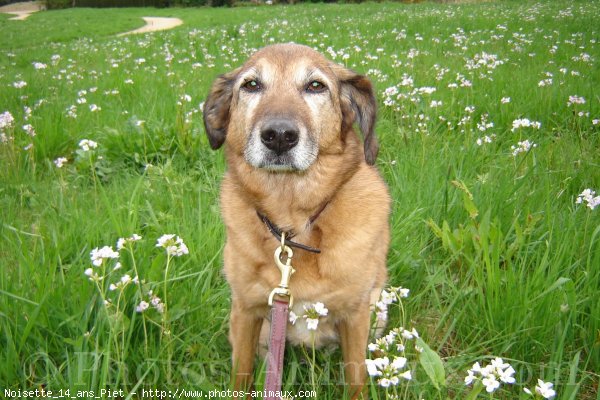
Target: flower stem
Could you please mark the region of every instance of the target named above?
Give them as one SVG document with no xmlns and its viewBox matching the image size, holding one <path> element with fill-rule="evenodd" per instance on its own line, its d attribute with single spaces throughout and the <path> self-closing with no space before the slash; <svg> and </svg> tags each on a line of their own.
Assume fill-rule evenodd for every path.
<svg viewBox="0 0 600 400">
<path fill-rule="evenodd" d="M 140 300 L 143 298 L 143 293 L 136 262 L 131 243 L 130 242 L 128 249 L 131 255 L 132 259 L 132 264 L 135 274 L 138 279 L 137 287 Z M 143 313 L 141 314 L 144 336 L 144 347 L 146 358 L 148 355 L 148 337 L 147 332 L 146 319 Z"/>
<path fill-rule="evenodd" d="M 314 392 L 316 393 L 317 390 L 316 385 L 315 371 L 316 357 L 315 343 L 316 339 L 316 333 L 312 331 L 311 335 L 312 343 L 312 350 L 311 371 L 311 385 L 313 389 Z"/>
<path fill-rule="evenodd" d="M 163 294 L 164 298 L 163 302 L 164 306 L 163 317 L 162 332 L 161 339 L 163 336 L 167 336 L 167 378 L 169 382 L 171 378 L 172 343 L 170 339 L 170 329 L 168 315 L 168 298 L 167 291 L 168 273 L 170 265 L 171 259 L 172 258 L 169 253 L 167 256 L 167 261 L 165 269 L 163 287 Z"/>
</svg>

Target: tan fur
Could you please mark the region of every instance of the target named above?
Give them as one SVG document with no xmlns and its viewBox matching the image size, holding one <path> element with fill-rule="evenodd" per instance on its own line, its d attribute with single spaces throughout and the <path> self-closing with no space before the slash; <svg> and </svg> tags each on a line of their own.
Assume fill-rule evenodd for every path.
<svg viewBox="0 0 600 400">
<path fill-rule="evenodd" d="M 224 142 L 228 168 L 221 187 L 221 207 L 228 239 L 224 251 L 224 271 L 232 291 L 230 337 L 233 353 L 234 387 L 247 389 L 252 383 L 253 365 L 262 326 L 270 311 L 267 302 L 270 291 L 279 284 L 280 274 L 273 261 L 273 253 L 278 243 L 257 216 L 258 210 L 283 230 L 296 232 L 294 241 L 322 249 L 322 254 L 314 254 L 298 249 L 294 251 L 293 264 L 297 272 L 291 278 L 290 289 L 297 304 L 324 302 L 330 314 L 320 322 L 316 340 L 317 345 L 339 340 L 345 360 L 345 378 L 356 398 L 363 392 L 366 378 L 365 359 L 370 322 L 370 305 L 387 280 L 386 258 L 389 241 L 389 222 L 390 200 L 386 186 L 373 165 L 379 147 L 373 130 L 376 106 L 371 85 L 367 78 L 329 61 L 308 47 L 291 44 L 268 46 L 253 55 L 241 68 L 217 78 L 206 101 L 204 110 L 205 126 L 212 148 L 219 148 Z M 251 154 L 252 138 L 263 123 L 275 115 L 297 122 L 301 132 L 301 157 L 310 158 L 310 145 L 315 145 L 314 161 L 298 163 L 303 169 L 276 171 L 251 165 L 248 159 L 260 159 L 260 147 L 254 143 L 255 152 Z M 308 336 L 300 327 L 288 325 L 288 340 L 292 343 L 306 342 Z M 318 80 L 327 86 L 327 92 L 316 96 L 303 90 L 310 80 Z M 265 85 L 259 93 L 248 93 L 240 87 L 249 79 L 259 79 Z M 364 145 L 351 126 L 357 122 L 364 136 Z M 312 225 L 308 222 L 324 205 L 328 205 Z"/>
</svg>

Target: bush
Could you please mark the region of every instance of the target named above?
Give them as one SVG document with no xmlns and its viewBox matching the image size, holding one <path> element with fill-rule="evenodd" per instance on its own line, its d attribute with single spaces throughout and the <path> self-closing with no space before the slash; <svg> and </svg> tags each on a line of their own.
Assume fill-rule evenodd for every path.
<svg viewBox="0 0 600 400">
<path fill-rule="evenodd" d="M 143 7 L 167 7 L 171 5 L 172 1 L 170 0 L 74 0 L 74 6 L 77 7 Z"/>
<path fill-rule="evenodd" d="M 73 6 L 73 0 L 44 0 L 44 2 L 45 8 L 49 10 L 54 9 L 61 9 L 68 8 Z"/>
<path fill-rule="evenodd" d="M 171 5 L 187 7 L 210 6 L 214 7 L 227 6 L 234 6 L 234 0 L 173 0 Z"/>
<path fill-rule="evenodd" d="M 176 1 L 168 0 L 44 0 L 47 9 L 59 9 L 71 7 L 96 7 L 100 8 L 109 7 L 167 7 L 172 5 Z M 7 0 L 0 0 L 0 3 Z"/>
<path fill-rule="evenodd" d="M 174 0 L 172 4 L 178 6 L 189 7 L 206 6 L 208 2 L 208 0 Z"/>
</svg>

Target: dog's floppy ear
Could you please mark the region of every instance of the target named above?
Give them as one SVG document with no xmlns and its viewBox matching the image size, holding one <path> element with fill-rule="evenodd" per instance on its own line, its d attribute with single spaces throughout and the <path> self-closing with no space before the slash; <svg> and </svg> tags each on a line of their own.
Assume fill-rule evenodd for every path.
<svg viewBox="0 0 600 400">
<path fill-rule="evenodd" d="M 229 73 L 218 76 L 213 83 L 209 94 L 204 104 L 203 111 L 203 116 L 205 129 L 211 148 L 216 150 L 222 146 L 225 140 L 230 115 L 230 109 L 232 98 L 233 88 L 239 69 Z"/>
<path fill-rule="evenodd" d="M 342 129 L 347 130 L 356 122 L 359 126 L 362 132 L 364 140 L 365 161 L 370 165 L 374 165 L 379 149 L 379 144 L 374 129 L 377 105 L 371 82 L 368 78 L 342 66 L 335 64 L 333 69 L 341 84 L 341 107 L 343 116 Z"/>
</svg>

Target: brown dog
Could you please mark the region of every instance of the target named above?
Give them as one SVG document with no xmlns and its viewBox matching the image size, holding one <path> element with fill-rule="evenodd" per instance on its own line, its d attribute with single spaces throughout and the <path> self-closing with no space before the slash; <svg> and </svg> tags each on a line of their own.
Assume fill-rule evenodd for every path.
<svg viewBox="0 0 600 400">
<path fill-rule="evenodd" d="M 317 346 L 337 340 L 341 345 L 345 366 L 345 380 L 357 396 L 364 386 L 366 378 L 365 357 L 370 325 L 370 305 L 376 301 L 387 279 L 386 258 L 389 241 L 389 223 L 390 199 L 386 185 L 373 165 L 378 151 L 378 143 L 374 131 L 376 103 L 370 81 L 365 77 L 329 61 L 309 47 L 293 44 L 267 46 L 256 53 L 241 67 L 216 79 L 204 106 L 204 123 L 211 147 L 215 150 L 224 144 L 228 168 L 221 187 L 221 207 L 227 235 L 223 267 L 233 295 L 230 326 L 235 389 L 251 386 L 254 360 L 263 324 L 268 324 L 268 295 L 280 282 L 280 273 L 273 260 L 273 253 L 279 244 L 259 216 L 263 216 L 283 231 L 293 233 L 295 242 L 321 249 L 320 255 L 296 248 L 293 259 L 296 272 L 291 278 L 290 289 L 295 300 L 294 311 L 302 316 L 304 304 L 322 302 L 329 310 L 328 316 L 320 321 L 314 340 Z M 288 342 L 312 344 L 313 339 L 305 324 L 288 325 Z M 364 145 L 353 129 L 355 121 L 362 130 Z"/>
</svg>

